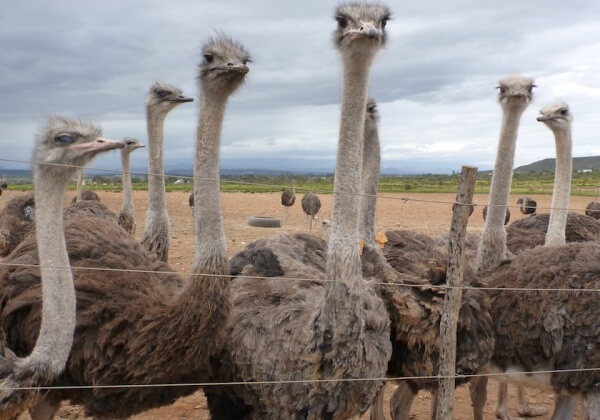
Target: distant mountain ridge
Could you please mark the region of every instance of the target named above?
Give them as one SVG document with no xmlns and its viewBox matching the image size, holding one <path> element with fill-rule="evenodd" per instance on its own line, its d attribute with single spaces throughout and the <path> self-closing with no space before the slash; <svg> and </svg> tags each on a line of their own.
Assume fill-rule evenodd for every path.
<svg viewBox="0 0 600 420">
<path fill-rule="evenodd" d="M 555 158 L 546 158 L 526 165 L 520 166 L 514 169 L 514 172 L 519 173 L 544 172 L 555 172 Z M 578 171 L 586 169 L 600 170 L 600 156 L 589 156 L 585 157 L 577 157 L 573 158 L 573 170 Z"/>
</svg>

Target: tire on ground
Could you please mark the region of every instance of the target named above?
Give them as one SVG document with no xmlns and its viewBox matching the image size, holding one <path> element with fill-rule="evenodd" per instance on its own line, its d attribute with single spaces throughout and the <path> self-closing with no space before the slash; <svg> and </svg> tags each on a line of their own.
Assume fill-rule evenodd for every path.
<svg viewBox="0 0 600 420">
<path fill-rule="evenodd" d="M 273 217 L 269 217 L 251 216 L 248 220 L 248 225 L 255 227 L 274 228 L 278 228 L 282 226 L 282 222 L 280 218 Z"/>
</svg>

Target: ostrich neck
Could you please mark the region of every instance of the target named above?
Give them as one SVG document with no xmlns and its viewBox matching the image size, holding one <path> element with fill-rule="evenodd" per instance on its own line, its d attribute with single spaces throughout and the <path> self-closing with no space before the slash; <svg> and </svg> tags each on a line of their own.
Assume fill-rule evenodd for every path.
<svg viewBox="0 0 600 420">
<path fill-rule="evenodd" d="M 366 195 L 361 196 L 360 237 L 365 240 L 365 245 L 372 246 L 376 245 L 374 238 L 375 234 L 375 226 L 376 206 L 378 189 L 380 170 L 380 146 L 376 127 L 365 128 L 363 152 L 362 172 L 361 179 L 361 193 Z"/>
<path fill-rule="evenodd" d="M 517 136 L 521 116 L 525 108 L 520 107 L 509 107 L 504 110 L 500 136 L 494 169 L 491 183 L 487 218 L 479 247 L 476 265 L 478 272 L 486 272 L 496 267 L 506 255 L 506 232 L 504 226 L 506 208 L 508 204 Z"/>
<path fill-rule="evenodd" d="M 359 225 L 359 208 L 358 201 L 361 183 L 362 154 L 369 71 L 371 60 L 353 60 L 343 54 L 343 80 L 340 133 L 339 137 L 334 185 L 333 209 L 327 259 L 327 278 L 334 281 L 327 283 L 327 300 L 343 305 L 347 297 L 347 288 L 340 288 L 338 284 L 343 283 L 351 290 L 362 284 L 361 266 L 358 243 Z"/>
<path fill-rule="evenodd" d="M 167 217 L 164 176 L 163 149 L 163 139 L 164 121 L 167 116 L 163 113 L 154 112 L 148 109 L 147 125 L 149 140 L 149 164 L 148 187 L 148 216 L 155 215 L 163 215 Z"/>
<path fill-rule="evenodd" d="M 30 362 L 48 366 L 52 375 L 58 375 L 63 370 L 70 352 L 75 325 L 76 313 L 76 301 L 72 274 L 70 269 L 63 228 L 63 218 L 62 211 L 66 182 L 57 182 L 55 177 L 40 173 L 36 170 L 34 176 L 36 211 L 36 234 L 42 283 L 42 317 L 40 331 L 35 347 L 28 358 Z"/>
<path fill-rule="evenodd" d="M 123 196 L 122 210 L 129 214 L 133 214 L 134 206 L 133 208 L 132 191 L 131 177 L 130 166 L 130 152 L 122 150 L 121 154 L 122 172 Z"/>
<path fill-rule="evenodd" d="M 219 154 L 221 130 L 227 99 L 227 95 L 211 93 L 203 95 L 197 132 L 196 156 L 194 172 L 194 193 L 195 205 L 194 209 L 196 238 L 196 247 L 195 268 L 196 272 L 206 272 L 205 269 L 211 267 L 214 259 L 227 258 L 226 243 L 221 211 L 220 196 L 219 167 Z"/>
<path fill-rule="evenodd" d="M 76 193 L 76 202 L 81 202 L 82 200 L 82 195 L 84 176 L 84 168 L 80 168 L 78 176 L 77 186 Z"/>
<path fill-rule="evenodd" d="M 572 167 L 572 141 L 570 131 L 561 130 L 554 131 L 556 148 L 556 164 L 555 177 L 549 223 L 548 229 L 545 241 L 545 245 L 558 246 L 566 244 L 565 233 L 567 219 L 571 185 Z"/>
</svg>

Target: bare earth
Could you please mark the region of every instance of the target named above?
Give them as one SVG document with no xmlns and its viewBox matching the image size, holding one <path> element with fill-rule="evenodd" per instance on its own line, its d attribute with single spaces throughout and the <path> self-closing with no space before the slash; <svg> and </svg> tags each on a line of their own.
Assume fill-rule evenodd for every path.
<svg viewBox="0 0 600 420">
<path fill-rule="evenodd" d="M 309 223 L 300 206 L 301 193 L 297 196 L 296 204 L 289 210 L 289 220 L 279 229 L 252 228 L 246 224 L 249 216 L 284 216 L 279 193 L 246 194 L 242 193 L 222 193 L 222 203 L 229 255 L 233 255 L 253 240 L 281 231 L 290 232 L 308 231 Z M 385 193 L 386 199 L 378 200 L 377 229 L 382 230 L 406 228 L 432 235 L 442 234 L 448 231 L 451 218 L 451 202 L 455 199 L 455 194 L 401 194 Z M 169 262 L 173 269 L 184 272 L 189 271 L 194 253 L 194 242 L 192 212 L 188 206 L 188 193 L 172 192 L 167 194 L 168 211 L 171 223 L 171 244 Z M 203 392 L 198 390 L 194 395 L 181 399 L 171 406 L 149 411 L 134 417 L 134 419 L 209 419 Z M 471 419 L 472 415 L 468 387 L 463 386 L 455 392 L 455 419 Z M 147 197 L 146 192 L 134 191 L 137 227 L 136 237 L 141 238 L 143 232 Z M 430 415 L 430 398 L 428 393 L 422 392 L 417 396 L 411 412 L 411 419 L 428 419 Z M 553 403 L 553 393 L 529 390 L 530 403 L 546 406 L 550 414 L 537 419 L 550 419 Z M 480 231 L 483 227 L 482 206 L 487 203 L 487 195 L 476 195 L 474 201 L 479 204 L 469 222 L 469 231 Z M 330 219 L 332 204 L 332 195 L 320 195 L 322 205 L 318 222 L 313 232 L 322 236 L 321 220 Z M 117 193 L 99 192 L 102 202 L 115 212 L 120 211 L 121 195 Z M 79 406 L 63 405 L 57 418 L 68 419 L 85 419 Z M 491 382 L 488 391 L 488 400 L 485 410 L 485 420 L 495 419 L 493 412 L 496 390 L 495 382 Z M 571 208 L 583 210 L 590 199 L 585 197 L 571 197 Z M 538 207 L 549 207 L 551 196 L 532 196 L 538 203 Z M 515 389 L 510 387 L 509 413 L 516 416 L 515 403 Z M 20 193 L 15 191 L 5 191 L 0 200 L 0 204 Z M 511 221 L 523 217 L 517 208 L 511 208 Z M 386 390 L 386 401 L 391 395 L 395 385 L 389 384 Z M 412 200 L 429 200 L 444 201 L 447 203 L 426 203 Z M 583 419 L 581 407 L 579 407 L 577 419 Z M 510 203 L 516 202 L 518 196 L 511 196 Z M 66 198 L 69 202 L 75 193 L 71 192 Z M 402 197 L 412 199 L 405 202 Z"/>
</svg>

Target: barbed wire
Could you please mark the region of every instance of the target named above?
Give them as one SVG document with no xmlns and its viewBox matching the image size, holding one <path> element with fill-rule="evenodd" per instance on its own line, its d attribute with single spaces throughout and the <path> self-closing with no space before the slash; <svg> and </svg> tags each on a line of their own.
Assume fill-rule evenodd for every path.
<svg viewBox="0 0 600 420">
<path fill-rule="evenodd" d="M 307 379 L 289 380 L 251 381 L 207 382 L 173 383 L 141 384 L 124 384 L 104 385 L 100 384 L 88 385 L 48 386 L 10 387 L 4 386 L 3 389 L 12 390 L 74 390 L 97 389 L 132 388 L 186 387 L 234 386 L 248 386 L 267 385 L 290 384 L 307 384 L 357 382 L 368 382 L 379 381 L 388 382 L 408 380 L 419 380 L 464 379 L 482 377 L 501 377 L 506 376 L 544 374 L 586 372 L 593 372 L 600 371 L 600 368 L 580 368 L 576 369 L 564 369 L 518 372 L 504 373 L 506 372 L 489 372 L 473 374 L 439 375 L 406 376 L 394 377 L 352 378 Z"/>
<path fill-rule="evenodd" d="M 223 179 L 217 179 L 180 175 L 174 175 L 132 171 L 126 171 L 115 169 L 102 168 L 45 162 L 23 160 L 0 158 L 0 161 L 6 162 L 19 163 L 35 164 L 83 169 L 109 172 L 114 173 L 129 173 L 134 175 L 147 176 L 172 177 L 197 181 L 201 181 L 227 184 L 242 185 L 261 186 L 267 188 L 288 189 L 290 185 L 283 185 L 246 181 Z M 433 204 L 440 204 L 461 205 L 475 207 L 485 205 L 476 202 L 472 203 L 465 203 L 449 200 L 437 200 L 408 197 L 398 197 L 381 194 L 368 194 L 357 192 L 334 191 L 333 189 L 319 189 L 304 187 L 295 187 L 296 190 L 326 194 L 350 195 L 354 196 L 375 197 L 379 199 L 398 200 L 405 202 L 419 202 Z M 543 206 L 535 206 L 539 210 L 560 210 L 585 212 L 586 209 Z M 523 206 L 509 204 L 505 206 L 500 204 L 485 204 L 489 207 L 505 207 L 519 209 Z M 449 192 L 446 194 L 453 194 Z"/>
<path fill-rule="evenodd" d="M 77 270 L 91 271 L 124 272 L 143 274 L 178 275 L 187 275 L 191 277 L 243 278 L 252 279 L 267 279 L 281 281 L 334 283 L 338 280 L 323 278 L 292 277 L 278 276 L 238 275 L 207 273 L 200 273 L 188 271 L 147 270 L 99 267 L 87 267 L 63 265 L 45 265 L 22 263 L 14 263 L 1 261 L 0 266 L 26 267 L 29 268 L 45 268 Z M 440 284 L 434 284 L 428 283 L 426 278 L 411 275 L 397 272 L 398 279 L 405 279 L 421 282 L 416 284 L 410 283 L 383 282 L 369 281 L 370 285 L 382 285 L 415 288 L 425 288 L 445 290 L 452 289 L 496 291 L 512 291 L 525 292 L 538 291 L 547 292 L 600 293 L 600 288 L 541 288 L 507 287 L 468 286 L 451 286 Z"/>
</svg>

